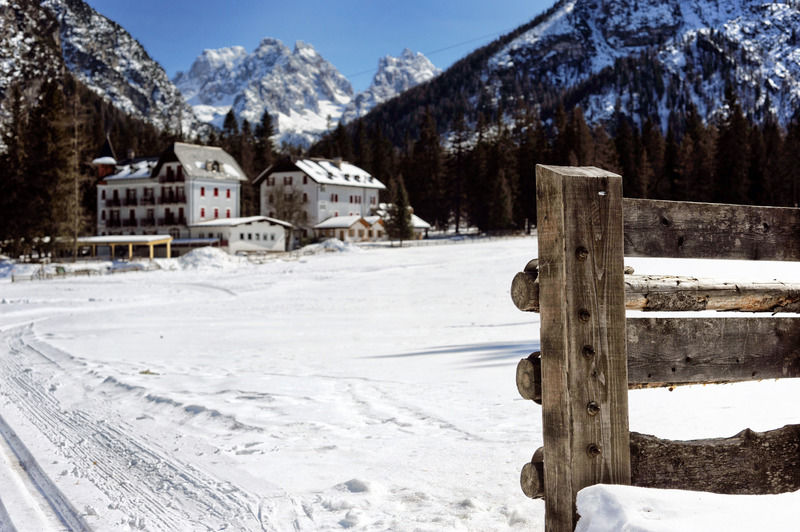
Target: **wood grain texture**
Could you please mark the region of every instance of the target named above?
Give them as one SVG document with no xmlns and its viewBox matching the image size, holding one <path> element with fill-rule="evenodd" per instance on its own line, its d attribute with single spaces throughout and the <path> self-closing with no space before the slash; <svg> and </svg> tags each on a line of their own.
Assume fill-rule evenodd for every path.
<svg viewBox="0 0 800 532">
<path fill-rule="evenodd" d="M 729 438 L 718 438 L 687 441 L 674 441 L 661 439 L 654 436 L 631 433 L 632 484 L 643 487 L 681 489 L 728 494 L 773 494 L 791 492 L 800 489 L 800 425 L 788 425 L 782 428 L 760 433 L 747 429 Z"/>
<path fill-rule="evenodd" d="M 629 384 L 731 382 L 800 376 L 800 318 L 766 318 L 628 318 L 626 328 Z"/>
<path fill-rule="evenodd" d="M 525 399 L 532 400 L 541 406 L 541 353 L 537 351 L 533 353 L 524 359 L 521 359 L 517 366 L 516 377 L 517 388 L 521 396 Z"/>
<path fill-rule="evenodd" d="M 698 311 L 705 310 L 779 313 L 784 312 L 800 313 L 800 283 L 789 283 L 776 281 L 766 282 L 740 282 L 667 275 L 625 275 L 625 310 L 656 311 Z M 512 300 L 518 309 L 527 312 L 539 312 L 539 281 L 524 271 L 513 277 L 511 290 Z"/>
<path fill-rule="evenodd" d="M 659 257 L 800 261 L 800 208 L 742 206 L 738 205 L 635 199 L 626 198 L 623 203 L 625 242 L 625 255 Z"/>
<path fill-rule="evenodd" d="M 727 494 L 773 494 L 793 492 L 800 489 L 800 425 L 788 425 L 781 428 L 764 432 L 756 432 L 746 429 L 731 437 L 681 441 L 668 440 L 634 432 L 630 432 L 631 474 L 631 485 L 642 487 L 699 491 Z M 530 463 L 526 464 L 521 475 L 521 484 L 526 495 L 532 498 L 548 498 L 540 471 L 542 455 L 539 448 Z"/>
<path fill-rule="evenodd" d="M 545 455 L 544 476 L 547 488 L 545 527 L 548 532 L 573 530 L 575 525 L 575 496 L 581 488 L 597 483 L 630 483 L 630 462 L 627 405 L 627 367 L 625 355 L 625 326 L 622 217 L 622 189 L 620 176 L 595 168 L 556 167 L 537 165 L 537 182 L 542 371 L 542 407 Z M 590 412 L 590 403 L 597 407 Z"/>
</svg>

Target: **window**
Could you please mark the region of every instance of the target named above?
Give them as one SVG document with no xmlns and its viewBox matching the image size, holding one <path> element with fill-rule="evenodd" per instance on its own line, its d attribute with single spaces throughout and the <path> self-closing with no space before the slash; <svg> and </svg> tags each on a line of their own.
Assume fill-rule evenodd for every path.
<svg viewBox="0 0 800 532">
<path fill-rule="evenodd" d="M 217 187 L 215 187 L 214 190 L 214 196 L 217 197 L 218 197 L 219 193 L 219 191 Z"/>
<path fill-rule="evenodd" d="M 306 185 L 308 182 L 308 178 L 305 174 L 303 177 L 303 185 Z"/>
<path fill-rule="evenodd" d="M 101 199 L 104 200 L 106 199 L 106 192 L 104 188 L 101 192 Z"/>
<path fill-rule="evenodd" d="M 240 233 L 239 238 L 241 239 L 239 240 L 244 240 L 244 233 Z"/>
<path fill-rule="evenodd" d="M 215 219 L 219 217 L 219 215 L 218 208 L 214 208 L 214 217 Z"/>
<path fill-rule="evenodd" d="M 206 209 L 202 208 L 200 210 L 200 216 L 201 218 L 205 217 L 205 210 Z"/>
<path fill-rule="evenodd" d="M 200 190 L 200 196 L 203 197 L 205 196 L 205 187 L 201 187 Z"/>
<path fill-rule="evenodd" d="M 262 236 L 258 233 L 256 233 L 255 236 L 256 236 L 256 240 L 260 240 L 260 236 Z"/>
<path fill-rule="evenodd" d="M 230 189 L 226 189 L 226 198 L 230 199 L 231 195 L 231 193 Z"/>
<path fill-rule="evenodd" d="M 104 210 L 102 211 L 101 212 L 101 219 L 104 220 L 106 219 L 106 211 Z"/>
<path fill-rule="evenodd" d="M 303 203 L 307 203 L 308 201 L 308 197 L 307 193 L 303 193 Z"/>
<path fill-rule="evenodd" d="M 252 240 L 252 233 L 248 233 L 247 236 L 248 240 Z"/>
<path fill-rule="evenodd" d="M 231 213 L 230 209 L 226 209 L 226 218 L 230 218 L 231 217 Z"/>
<path fill-rule="evenodd" d="M 364 236 L 364 231 L 363 229 L 359 229 L 358 232 L 358 236 L 361 238 L 365 237 Z"/>
<path fill-rule="evenodd" d="M 349 229 L 348 232 L 348 236 L 350 237 L 354 237 L 355 233 L 353 229 Z"/>
<path fill-rule="evenodd" d="M 270 236 L 270 240 L 273 241 L 275 240 L 275 234 L 271 234 Z"/>
</svg>

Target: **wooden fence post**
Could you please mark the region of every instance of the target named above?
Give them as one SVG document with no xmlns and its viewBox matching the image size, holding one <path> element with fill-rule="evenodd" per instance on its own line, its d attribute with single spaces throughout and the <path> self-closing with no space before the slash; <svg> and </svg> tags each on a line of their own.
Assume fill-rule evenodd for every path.
<svg viewBox="0 0 800 532">
<path fill-rule="evenodd" d="M 622 183 L 619 175 L 591 167 L 559 167 L 536 165 L 537 185 L 541 330 L 542 402 L 544 453 L 544 470 L 547 532 L 573 532 L 576 523 L 575 498 L 581 488 L 598 483 L 630 484 L 630 456 L 627 395 L 628 385 L 626 353 L 623 246 Z"/>
</svg>

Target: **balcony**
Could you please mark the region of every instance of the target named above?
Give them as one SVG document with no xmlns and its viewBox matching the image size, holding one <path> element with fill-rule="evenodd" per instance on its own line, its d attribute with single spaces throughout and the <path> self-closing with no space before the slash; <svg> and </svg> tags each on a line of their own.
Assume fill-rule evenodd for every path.
<svg viewBox="0 0 800 532">
<path fill-rule="evenodd" d="M 135 227 L 139 224 L 137 224 L 137 220 L 134 218 L 130 218 L 126 219 L 122 219 L 122 226 L 125 227 Z"/>
<path fill-rule="evenodd" d="M 143 227 L 151 227 L 156 225 L 156 221 L 154 217 L 146 217 L 141 220 L 140 225 Z"/>
<path fill-rule="evenodd" d="M 106 226 L 109 227 L 121 227 L 121 221 L 118 219 L 110 219 L 106 221 Z"/>
<path fill-rule="evenodd" d="M 178 175 L 163 175 L 158 177 L 159 183 L 180 183 L 185 182 L 185 178 L 183 174 L 179 172 Z"/>
<path fill-rule="evenodd" d="M 137 206 L 138 202 L 136 197 L 126 197 L 124 201 L 124 205 L 127 206 Z"/>
<path fill-rule="evenodd" d="M 155 197 L 153 196 L 146 196 L 142 198 L 141 199 L 140 204 L 143 205 L 155 205 L 156 201 Z"/>
<path fill-rule="evenodd" d="M 114 207 L 119 207 L 121 206 L 121 202 L 119 198 L 111 198 L 113 199 L 108 199 L 104 202 L 107 208 Z"/>
<path fill-rule="evenodd" d="M 162 194 L 159 199 L 159 204 L 167 204 L 186 203 L 186 197 L 184 193 L 178 194 L 172 194 L 168 193 L 166 194 Z"/>
</svg>

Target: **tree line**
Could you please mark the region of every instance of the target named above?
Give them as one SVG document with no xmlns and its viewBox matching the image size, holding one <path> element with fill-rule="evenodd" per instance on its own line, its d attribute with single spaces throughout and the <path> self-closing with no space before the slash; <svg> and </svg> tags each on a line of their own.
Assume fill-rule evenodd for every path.
<svg viewBox="0 0 800 532">
<path fill-rule="evenodd" d="M 726 116 L 708 125 L 691 104 L 684 111 L 673 111 L 663 125 L 657 117 L 636 121 L 619 111 L 608 124 L 589 126 L 579 105 L 568 111 L 561 105 L 545 124 L 531 107 L 523 107 L 510 114 L 499 110 L 491 120 L 479 112 L 477 120 L 471 124 L 459 116 L 448 138 L 442 141 L 432 112 L 428 110 L 417 125 L 419 133 L 415 139 L 407 135 L 403 145 L 394 147 L 380 127 L 367 128 L 362 121 L 350 129 L 339 126 L 310 150 L 314 156 L 339 157 L 353 161 L 377 177 L 391 182 L 402 177 L 415 213 L 435 226 L 458 230 L 469 224 L 483 231 L 527 230 L 536 223 L 535 164 L 595 166 L 622 174 L 625 197 L 798 207 L 800 196 L 800 114 L 784 129 L 770 113 L 759 124 L 745 116 L 733 90 L 726 90 Z"/>
</svg>

